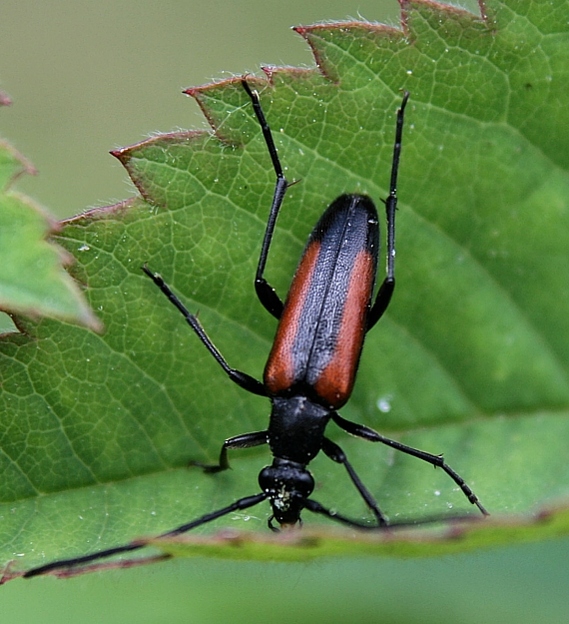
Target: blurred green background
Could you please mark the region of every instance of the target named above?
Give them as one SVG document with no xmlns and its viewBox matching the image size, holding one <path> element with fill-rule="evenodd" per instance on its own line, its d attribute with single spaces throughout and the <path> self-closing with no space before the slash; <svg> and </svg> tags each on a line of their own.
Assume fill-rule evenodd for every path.
<svg viewBox="0 0 569 624">
<path fill-rule="evenodd" d="M 303 39 L 289 30 L 289 26 L 350 17 L 399 24 L 399 9 L 395 0 L 230 1 L 130 0 L 115 2 L 2 0 L 0 11 L 0 81 L 15 103 L 0 112 L 0 135 L 9 139 L 39 169 L 39 176 L 22 178 L 17 185 L 60 218 L 126 198 L 134 192 L 121 165 L 107 153 L 109 149 L 134 143 L 154 132 L 208 127 L 193 101 L 181 94 L 181 89 L 233 73 L 258 72 L 260 64 L 314 65 Z M 34 622 L 307 622 L 354 622 L 549 623 L 569 621 L 569 539 L 429 560 L 353 559 L 325 560 L 308 564 L 259 564 L 200 559 L 170 562 L 141 569 L 115 571 L 63 581 L 48 578 L 14 582 L 0 588 L 0 617 L 11 624 Z M 462 5 L 476 11 L 476 2 L 470 0 Z"/>
</svg>

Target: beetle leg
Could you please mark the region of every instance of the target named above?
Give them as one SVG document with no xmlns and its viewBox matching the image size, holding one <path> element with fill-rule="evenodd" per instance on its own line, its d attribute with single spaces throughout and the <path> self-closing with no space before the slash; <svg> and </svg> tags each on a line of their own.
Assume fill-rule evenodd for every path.
<svg viewBox="0 0 569 624">
<path fill-rule="evenodd" d="M 349 421 L 341 417 L 338 413 L 334 412 L 331 417 L 337 425 L 352 435 L 374 442 L 380 442 L 397 450 L 415 457 L 443 470 L 455 483 L 462 491 L 467 498 L 472 504 L 476 505 L 483 515 L 489 515 L 488 511 L 484 508 L 472 490 L 460 475 L 449 466 L 445 462 L 442 455 L 435 455 L 409 446 L 383 436 L 369 427 Z"/>
<path fill-rule="evenodd" d="M 367 323 L 367 332 L 374 326 L 384 313 L 390 302 L 395 285 L 395 217 L 397 206 L 397 180 L 401 150 L 405 109 L 410 93 L 405 92 L 401 105 L 397 112 L 396 130 L 393 153 L 389 195 L 385 202 L 387 221 L 387 275 L 378 292 L 375 300 L 368 314 Z"/>
<path fill-rule="evenodd" d="M 153 281 L 174 306 L 179 310 L 198 337 L 231 380 L 238 385 L 251 393 L 262 396 L 267 396 L 264 385 L 259 381 L 246 373 L 237 370 L 230 367 L 225 359 L 206 333 L 203 327 L 196 316 L 189 312 L 185 306 L 173 292 L 160 275 L 151 271 L 146 265 L 141 268 Z"/>
<path fill-rule="evenodd" d="M 347 526 L 360 529 L 377 530 L 378 526 L 363 523 L 351 519 L 325 507 L 313 499 L 310 498 L 305 501 L 305 509 L 318 514 L 323 515 L 331 519 Z"/>
<path fill-rule="evenodd" d="M 214 473 L 226 470 L 230 468 L 228 460 L 228 449 L 240 449 L 249 448 L 268 443 L 268 431 L 257 431 L 243 434 L 232 437 L 224 441 L 221 450 L 218 464 L 209 465 L 200 462 L 192 461 L 190 465 L 203 468 L 206 473 Z"/>
<path fill-rule="evenodd" d="M 279 319 L 283 310 L 283 304 L 273 287 L 269 285 L 263 276 L 278 214 L 288 187 L 288 183 L 284 175 L 269 125 L 266 120 L 257 92 L 251 89 L 246 80 L 242 79 L 242 86 L 249 96 L 256 116 L 262 131 L 267 148 L 271 158 L 276 177 L 275 188 L 268 220 L 263 240 L 255 278 L 255 288 L 258 299 L 270 314 Z"/>
<path fill-rule="evenodd" d="M 356 488 L 364 500 L 375 516 L 379 526 L 388 526 L 388 521 L 386 517 L 379 508 L 377 503 L 371 494 L 364 485 L 359 477 L 349 462 L 343 450 L 338 445 L 327 438 L 324 438 L 322 448 L 324 452 L 329 458 L 345 467 L 350 477 Z"/>
</svg>

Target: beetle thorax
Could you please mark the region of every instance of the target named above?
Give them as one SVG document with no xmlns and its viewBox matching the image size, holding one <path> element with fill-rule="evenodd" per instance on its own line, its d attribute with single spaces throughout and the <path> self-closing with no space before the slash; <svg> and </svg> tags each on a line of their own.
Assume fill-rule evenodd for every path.
<svg viewBox="0 0 569 624">
<path fill-rule="evenodd" d="M 308 399 L 304 396 L 294 396 L 289 398 L 276 397 L 272 398 L 272 408 L 268 432 L 269 443 L 272 454 L 277 458 L 289 460 L 306 466 L 318 453 L 321 449 L 326 426 L 331 416 L 330 410 Z"/>
</svg>

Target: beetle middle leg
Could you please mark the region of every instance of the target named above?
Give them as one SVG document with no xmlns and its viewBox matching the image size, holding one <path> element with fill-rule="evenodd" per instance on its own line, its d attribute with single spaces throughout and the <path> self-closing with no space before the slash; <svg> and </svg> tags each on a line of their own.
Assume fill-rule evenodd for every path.
<svg viewBox="0 0 569 624">
<path fill-rule="evenodd" d="M 244 389 L 254 394 L 266 397 L 267 393 L 263 384 L 259 381 L 246 373 L 230 367 L 226 360 L 211 340 L 196 316 L 190 312 L 173 292 L 160 275 L 152 272 L 146 265 L 141 268 L 147 276 L 153 281 L 168 299 L 180 312 L 201 341 L 231 380 Z"/>
<path fill-rule="evenodd" d="M 457 485 L 472 504 L 476 505 L 483 515 L 487 516 L 489 513 L 482 505 L 473 491 L 459 474 L 455 471 L 446 463 L 441 455 L 435 455 L 412 447 L 390 439 L 382 435 L 370 428 L 360 424 L 354 423 L 341 417 L 336 411 L 332 416 L 333 421 L 344 430 L 352 435 L 374 442 L 380 442 L 395 449 L 415 457 L 442 469 Z"/>
</svg>

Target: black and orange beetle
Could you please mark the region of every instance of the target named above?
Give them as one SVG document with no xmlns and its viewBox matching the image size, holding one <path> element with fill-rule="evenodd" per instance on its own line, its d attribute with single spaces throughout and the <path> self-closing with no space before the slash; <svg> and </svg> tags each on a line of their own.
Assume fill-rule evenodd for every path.
<svg viewBox="0 0 569 624">
<path fill-rule="evenodd" d="M 375 529 L 388 526 L 388 521 L 338 445 L 324 435 L 330 419 L 346 432 L 369 441 L 382 443 L 443 469 L 483 515 L 487 512 L 469 486 L 442 458 L 387 438 L 367 427 L 344 419 L 337 412 L 350 398 L 366 333 L 377 323 L 389 305 L 394 288 L 396 188 L 405 110 L 409 95 L 405 92 L 397 117 L 389 194 L 385 202 L 387 218 L 387 274 L 372 303 L 379 252 L 378 215 L 373 201 L 366 195 L 346 194 L 338 197 L 326 210 L 311 233 L 284 304 L 263 276 L 276 221 L 288 186 L 258 95 L 243 78 L 242 86 L 250 98 L 276 173 L 276 185 L 256 271 L 255 290 L 261 303 L 279 322 L 274 341 L 264 372 L 263 382 L 231 367 L 209 338 L 195 315 L 191 314 L 158 274 L 143 266 L 144 271 L 183 315 L 190 326 L 231 380 L 249 392 L 270 398 L 272 406 L 268 429 L 231 437 L 223 443 L 218 465 L 195 464 L 212 473 L 228 469 L 227 450 L 268 444 L 273 456 L 272 464 L 262 469 L 258 479 L 261 491 L 164 533 L 160 537 L 175 536 L 235 511 L 245 510 L 267 499 L 273 508 L 268 527 L 276 531 L 273 520 L 283 527 L 298 524 L 304 509 L 359 529 Z M 320 451 L 345 468 L 357 490 L 375 517 L 374 523 L 353 520 L 323 506 L 310 497 L 314 488 L 314 480 L 307 466 Z M 141 540 L 93 554 L 56 562 L 30 570 L 24 575 L 29 577 L 61 569 L 68 569 L 114 555 L 143 548 L 145 541 Z"/>
</svg>

